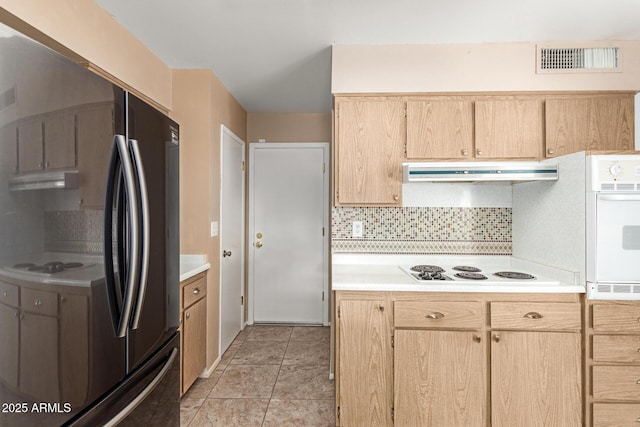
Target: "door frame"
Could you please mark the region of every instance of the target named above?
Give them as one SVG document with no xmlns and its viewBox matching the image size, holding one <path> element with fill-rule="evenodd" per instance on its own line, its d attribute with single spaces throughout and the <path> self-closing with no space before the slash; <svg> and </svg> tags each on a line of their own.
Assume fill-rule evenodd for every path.
<svg viewBox="0 0 640 427">
<path fill-rule="evenodd" d="M 241 240 L 240 261 L 241 270 L 240 279 L 240 292 L 245 304 L 240 306 L 240 319 L 241 331 L 245 325 L 245 307 L 246 303 L 245 290 L 245 283 L 246 261 L 245 257 L 246 227 L 246 143 L 222 123 L 220 134 L 220 189 L 219 197 L 220 201 L 219 214 L 219 252 L 218 256 L 220 261 L 219 276 L 219 307 L 218 320 L 219 324 L 218 339 L 218 347 L 219 355 L 222 355 L 221 349 L 222 345 L 222 301 L 223 279 L 223 267 L 221 259 L 223 250 L 222 231 L 224 225 L 222 212 L 224 204 L 223 196 L 224 156 L 224 138 L 225 134 L 230 137 L 233 141 L 241 145 L 242 149 L 242 160 L 245 164 L 242 175 L 242 206 L 241 210 L 242 220 Z"/>
<path fill-rule="evenodd" d="M 323 290 L 324 294 L 322 324 L 327 327 L 330 323 L 329 308 L 330 295 L 329 290 L 329 247 L 330 229 L 329 225 L 330 211 L 329 201 L 330 187 L 330 144 L 326 142 L 267 142 L 263 143 L 249 143 L 249 173 L 248 196 L 248 226 L 247 243 L 248 261 L 247 266 L 248 276 L 248 324 L 254 324 L 254 295 L 253 266 L 255 246 L 249 241 L 255 233 L 253 212 L 254 182 L 255 151 L 266 149 L 299 148 L 323 148 L 324 171 L 323 178 L 324 187 L 323 194 L 323 225 L 325 232 L 323 238 Z"/>
</svg>

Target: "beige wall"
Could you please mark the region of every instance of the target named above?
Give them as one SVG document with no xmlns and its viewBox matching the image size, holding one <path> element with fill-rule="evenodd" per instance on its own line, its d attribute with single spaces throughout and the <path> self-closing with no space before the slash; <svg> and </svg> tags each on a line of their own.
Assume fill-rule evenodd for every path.
<svg viewBox="0 0 640 427">
<path fill-rule="evenodd" d="M 91 63 L 93 69 L 126 87 L 164 110 L 171 110 L 171 69 L 164 63 L 93 1 L 81 0 L 57 0 L 53 1 L 31 0 L 0 0 L 0 19 L 28 35 L 78 61 Z"/>
<path fill-rule="evenodd" d="M 620 43 L 622 50 L 621 56 L 622 72 L 604 73 L 536 74 L 536 43 L 502 43 L 435 45 L 334 45 L 332 51 L 332 93 L 458 92 L 491 91 L 564 91 L 587 90 L 640 90 L 640 41 L 625 41 Z"/>
<path fill-rule="evenodd" d="M 264 139 L 268 142 L 331 142 L 331 114 L 278 114 L 256 113 L 249 113 L 247 121 L 247 138 L 250 143 L 256 142 L 260 139 Z"/>
<path fill-rule="evenodd" d="M 222 123 L 242 139 L 246 139 L 247 114 L 214 74 L 207 70 L 173 70 L 173 106 L 172 117 L 181 125 L 181 141 L 180 158 L 181 181 L 180 185 L 181 195 L 181 253 L 206 254 L 211 265 L 207 278 L 207 368 L 211 367 L 220 355 L 218 346 L 219 338 L 220 248 L 219 236 L 210 237 L 210 221 L 220 221 L 220 128 Z"/>
</svg>

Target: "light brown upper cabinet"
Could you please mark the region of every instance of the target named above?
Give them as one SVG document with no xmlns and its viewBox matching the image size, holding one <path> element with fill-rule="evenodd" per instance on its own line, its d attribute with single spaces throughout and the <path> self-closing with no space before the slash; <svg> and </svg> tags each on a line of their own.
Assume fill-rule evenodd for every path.
<svg viewBox="0 0 640 427">
<path fill-rule="evenodd" d="M 407 159 L 466 159 L 473 158 L 473 108 L 471 99 L 435 99 L 431 100 L 408 100 L 407 105 L 407 136 L 406 155 Z"/>
<path fill-rule="evenodd" d="M 587 96 L 576 95 L 560 98 L 548 98 L 546 102 L 546 157 L 553 157 L 583 150 L 632 150 L 634 146 L 634 98 L 632 94 L 621 94 L 619 95 Z"/>
<path fill-rule="evenodd" d="M 398 98 L 383 98 L 379 99 L 336 99 L 336 128 L 335 205 L 401 205 L 402 164 L 406 134 L 405 101 Z"/>
<path fill-rule="evenodd" d="M 544 127 L 543 99 L 510 97 L 493 99 L 480 99 L 475 101 L 475 158 L 481 159 L 488 158 L 542 158 L 544 147 L 543 131 Z"/>
</svg>

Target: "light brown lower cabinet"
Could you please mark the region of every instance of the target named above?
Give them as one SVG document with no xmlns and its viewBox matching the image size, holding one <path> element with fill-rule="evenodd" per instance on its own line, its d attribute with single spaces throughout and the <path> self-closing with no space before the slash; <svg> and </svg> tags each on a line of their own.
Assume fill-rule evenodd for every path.
<svg viewBox="0 0 640 427">
<path fill-rule="evenodd" d="M 340 426 L 494 426 L 583 426 L 582 361 L 582 302 L 579 295 L 503 294 L 467 294 L 337 291 L 336 296 L 336 375 L 337 421 Z"/>
<path fill-rule="evenodd" d="M 182 294 L 181 333 L 181 395 L 185 393 L 196 380 L 198 375 L 206 368 L 206 273 L 203 272 L 181 283 Z"/>
</svg>

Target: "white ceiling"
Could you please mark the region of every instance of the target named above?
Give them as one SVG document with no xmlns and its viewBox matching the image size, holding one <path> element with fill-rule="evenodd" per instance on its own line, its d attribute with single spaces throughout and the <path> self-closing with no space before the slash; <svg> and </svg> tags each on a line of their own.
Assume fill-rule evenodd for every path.
<svg viewBox="0 0 640 427">
<path fill-rule="evenodd" d="M 331 44 L 429 44 L 540 41 L 640 40 L 640 0 L 184 0 L 95 0 L 106 10 L 172 68 L 210 68 L 246 110 L 253 113 L 313 113 L 330 111 Z"/>
</svg>

